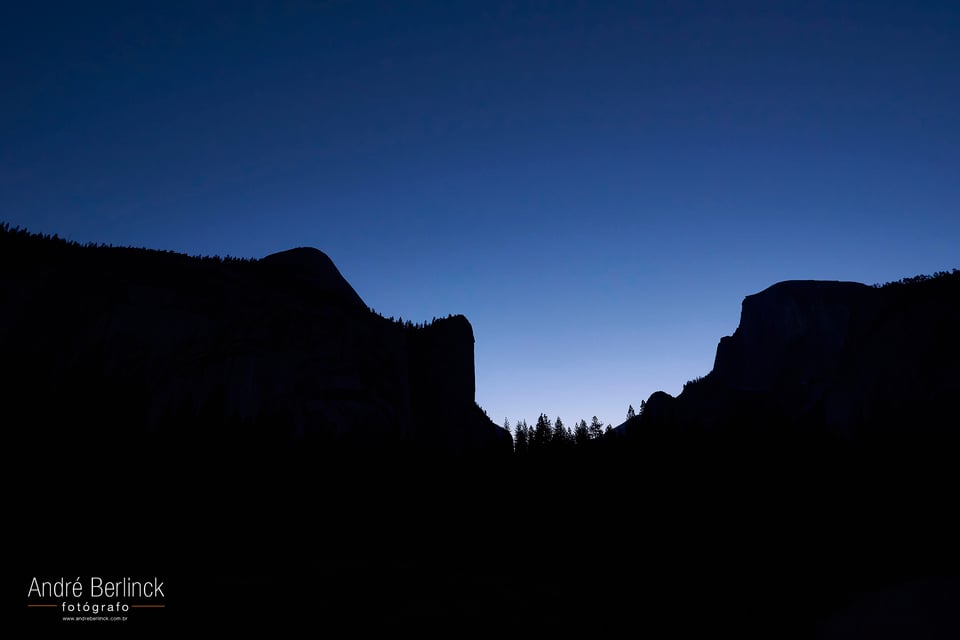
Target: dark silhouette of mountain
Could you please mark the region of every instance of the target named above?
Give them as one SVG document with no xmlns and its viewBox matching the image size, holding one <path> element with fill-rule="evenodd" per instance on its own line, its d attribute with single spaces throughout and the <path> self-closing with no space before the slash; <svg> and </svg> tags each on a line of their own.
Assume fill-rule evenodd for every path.
<svg viewBox="0 0 960 640">
<path fill-rule="evenodd" d="M 367 308 L 361 298 L 343 277 L 331 259 L 321 251 L 313 248 L 297 248 L 265 256 L 260 262 L 264 264 L 277 265 L 287 270 L 288 277 L 299 282 L 305 290 L 327 300 L 335 300 L 359 308 Z"/>
<path fill-rule="evenodd" d="M 605 436 L 609 458 L 635 470 L 633 488 L 667 482 L 672 508 L 655 510 L 658 521 L 679 504 L 684 511 L 673 520 L 683 532 L 702 529 L 689 543 L 700 558 L 697 575 L 708 565 L 727 574 L 710 597 L 732 612 L 737 606 L 719 592 L 724 589 L 773 613 L 769 628 L 798 631 L 807 637 L 957 637 L 960 619 L 947 603 L 956 601 L 960 559 L 955 542 L 960 533 L 949 508 L 959 484 L 960 433 L 956 428 L 956 401 L 960 393 L 960 271 L 873 287 L 854 283 L 801 281 L 780 283 L 744 300 L 740 324 L 734 335 L 721 339 L 712 372 L 688 383 L 677 398 L 660 391 L 651 395 L 640 414 Z"/>
<path fill-rule="evenodd" d="M 6 407 L 31 415 L 30 434 L 52 439 L 89 442 L 108 437 L 139 438 L 219 447 L 240 441 L 253 446 L 314 446 L 320 456 L 334 449 L 477 454 L 510 450 L 510 435 L 487 419 L 474 402 L 473 332 L 467 319 L 455 315 L 419 329 L 395 323 L 373 314 L 325 254 L 313 248 L 292 249 L 254 261 L 200 259 L 154 251 L 82 246 L 5 229 L 2 234 L 0 289 L 5 311 L 0 320 L 0 359 L 19 376 L 6 388 Z"/>
<path fill-rule="evenodd" d="M 618 435 L 647 423 L 668 422 L 687 429 L 714 430 L 754 422 L 828 433 L 845 438 L 870 439 L 897 434 L 914 438 L 954 429 L 943 417 L 951 414 L 960 389 L 960 271 L 929 277 L 919 277 L 879 287 L 845 282 L 792 281 L 779 283 L 744 299 L 740 324 L 733 335 L 720 339 L 713 369 L 706 377 L 688 383 L 676 399 L 658 391 L 645 404 L 645 418 L 639 417 L 618 427 Z"/>
<path fill-rule="evenodd" d="M 474 401 L 474 339 L 471 324 L 461 315 L 422 325 L 395 322 L 370 311 L 325 254 L 313 249 L 296 249 L 257 260 L 197 258 L 166 252 L 76 244 L 3 226 L 0 232 L 0 358 L 5 374 L 0 396 L 6 450 L 20 473 L 11 494 L 13 576 L 127 576 L 141 571 L 168 581 L 168 607 L 163 616 L 139 617 L 143 628 L 272 629 L 360 630 L 387 625 L 409 628 L 419 598 L 439 598 L 445 616 L 476 588 L 469 579 L 456 589 L 445 588 L 449 565 L 467 567 L 468 574 L 501 556 L 492 530 L 505 522 L 499 513 L 504 466 L 512 448 L 510 434 L 490 421 Z"/>
<path fill-rule="evenodd" d="M 195 258 L 164 252 L 78 245 L 3 228 L 0 237 L 0 359 L 6 372 L 2 400 L 5 449 L 14 460 L 8 523 L 14 577 L 158 574 L 171 592 L 165 617 L 139 618 L 147 628 L 265 629 L 272 637 L 312 631 L 339 636 L 386 631 L 439 631 L 445 634 L 578 632 L 597 638 L 627 632 L 658 637 L 879 637 L 902 629 L 910 637 L 956 637 L 960 534 L 952 510 L 960 480 L 954 423 L 958 353 L 958 272 L 873 288 L 847 283 L 783 283 L 746 299 L 740 328 L 719 346 L 714 372 L 688 384 L 678 398 L 655 392 L 631 421 L 606 435 L 554 438 L 524 455 L 506 456 L 511 440 L 474 403 L 473 334 L 467 319 L 457 315 L 425 326 L 394 322 L 371 312 L 323 253 L 302 248 L 257 260 Z M 544 413 L 539 436 L 545 440 L 550 421 Z"/>
</svg>

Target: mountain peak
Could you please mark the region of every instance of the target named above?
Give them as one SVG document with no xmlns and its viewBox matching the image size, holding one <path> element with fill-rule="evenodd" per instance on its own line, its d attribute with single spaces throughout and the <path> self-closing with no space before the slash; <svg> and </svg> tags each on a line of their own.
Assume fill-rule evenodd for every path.
<svg viewBox="0 0 960 640">
<path fill-rule="evenodd" d="M 271 254 L 261 259 L 262 263 L 277 266 L 290 272 L 298 277 L 307 281 L 313 289 L 325 294 L 343 298 L 359 305 L 366 307 L 362 299 L 342 275 L 330 257 L 321 250 L 311 247 L 300 247 Z"/>
</svg>

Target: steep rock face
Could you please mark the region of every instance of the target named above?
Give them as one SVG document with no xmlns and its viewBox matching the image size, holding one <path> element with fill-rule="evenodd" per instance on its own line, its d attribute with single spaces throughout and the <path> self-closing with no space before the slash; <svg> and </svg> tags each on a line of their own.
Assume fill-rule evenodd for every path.
<svg viewBox="0 0 960 640">
<path fill-rule="evenodd" d="M 415 392 L 427 402 L 446 398 L 458 404 L 465 405 L 474 402 L 475 386 L 475 376 L 473 358 L 475 340 L 470 322 L 463 316 L 452 316 L 409 334 L 411 370 L 415 372 Z"/>
<path fill-rule="evenodd" d="M 770 389 L 788 378 L 802 384 L 827 375 L 839 365 L 843 355 L 851 346 L 866 316 L 871 313 L 871 302 L 877 291 L 861 284 L 836 282 L 790 281 L 777 284 L 760 293 L 749 296 L 743 301 L 740 325 L 733 336 L 722 338 L 717 349 L 713 373 L 732 389 L 750 391 Z"/>
<path fill-rule="evenodd" d="M 701 381 L 687 385 L 668 412 L 652 411 L 647 422 L 669 423 L 687 427 L 710 429 L 741 424 L 776 424 L 806 428 L 811 427 L 846 436 L 886 431 L 940 429 L 951 398 L 960 395 L 960 289 L 960 278 L 955 275 L 878 288 L 847 282 L 792 281 L 780 283 L 744 299 L 739 329 L 718 344 L 713 371 Z"/>
<path fill-rule="evenodd" d="M 176 441 L 220 446 L 241 439 L 255 446 L 296 446 L 305 442 L 320 451 L 346 444 L 356 449 L 402 447 L 418 451 L 471 452 L 510 450 L 510 435 L 487 419 L 474 402 L 473 332 L 468 321 L 461 316 L 440 320 L 425 328 L 404 327 L 372 313 L 326 255 L 314 249 L 296 249 L 249 262 L 194 259 L 174 254 L 123 249 L 83 247 L 9 232 L 1 239 L 0 292 L 4 313 L 0 319 L 0 354 L 9 372 L 16 372 L 17 381 L 7 388 L 6 406 L 15 410 L 18 433 L 61 441 L 151 435 Z"/>
</svg>

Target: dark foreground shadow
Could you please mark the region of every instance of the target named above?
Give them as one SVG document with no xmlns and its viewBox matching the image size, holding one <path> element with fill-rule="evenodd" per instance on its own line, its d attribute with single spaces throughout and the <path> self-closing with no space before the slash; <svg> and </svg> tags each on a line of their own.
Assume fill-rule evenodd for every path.
<svg viewBox="0 0 960 640">
<path fill-rule="evenodd" d="M 430 630 L 459 635 L 478 629 L 539 631 L 582 629 L 602 638 L 622 629 L 678 638 L 710 633 L 773 637 L 867 637 L 893 615 L 891 627 L 940 634 L 956 630 L 956 620 L 942 604 L 957 590 L 956 528 L 951 510 L 955 473 L 949 465 L 914 462 L 888 450 L 859 453 L 835 447 L 789 449 L 768 440 L 762 450 L 674 443 L 643 456 L 596 450 L 562 459 L 455 459 L 342 452 L 335 456 L 267 449 L 176 451 L 154 444 L 121 456 L 75 445 L 70 451 L 39 448 L 22 457 L 30 479 L 17 493 L 15 562 L 19 576 L 157 575 L 166 580 L 166 610 L 136 622 L 148 629 L 308 629 L 316 632 Z"/>
</svg>

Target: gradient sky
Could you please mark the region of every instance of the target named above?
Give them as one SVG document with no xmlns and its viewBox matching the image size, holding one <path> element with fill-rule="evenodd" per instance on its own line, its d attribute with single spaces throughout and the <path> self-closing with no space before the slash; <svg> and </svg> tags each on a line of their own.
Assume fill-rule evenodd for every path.
<svg viewBox="0 0 960 640">
<path fill-rule="evenodd" d="M 657 388 L 677 394 L 686 380 L 710 371 L 717 342 L 736 328 L 742 298 L 783 279 L 842 279 L 872 283 L 960 266 L 960 11 L 955 2 L 484 2 L 18 2 L 0 9 L 0 220 L 73 239 L 213 254 L 257 257 L 295 246 L 312 245 L 328 253 L 367 303 L 382 313 L 418 321 L 463 312 L 476 334 L 477 399 L 495 421 L 562 416 L 567 423 L 594 415 L 614 425 Z"/>
</svg>

